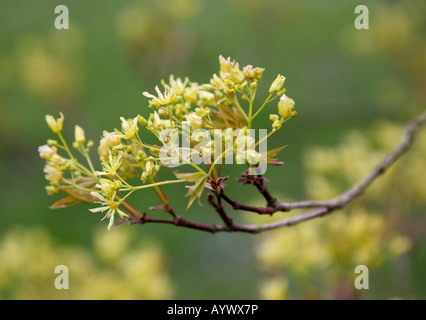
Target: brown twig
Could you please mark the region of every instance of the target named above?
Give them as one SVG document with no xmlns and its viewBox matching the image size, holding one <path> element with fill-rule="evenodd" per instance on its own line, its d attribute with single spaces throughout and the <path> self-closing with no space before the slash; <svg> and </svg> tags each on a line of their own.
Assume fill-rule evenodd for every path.
<svg viewBox="0 0 426 320">
<path fill-rule="evenodd" d="M 225 224 L 229 229 L 233 229 L 234 227 L 234 225 L 232 219 L 227 215 L 221 202 L 221 198 L 219 197 L 217 197 L 218 202 L 216 203 L 214 199 L 214 195 L 213 194 L 209 194 L 207 198 L 209 203 L 210 203 L 219 215 Z"/>
<path fill-rule="evenodd" d="M 215 202 L 213 194 L 208 195 L 208 200 L 221 218 L 225 225 L 209 225 L 201 224 L 186 220 L 175 213 L 171 207 L 164 207 L 163 209 L 171 214 L 173 219 L 158 219 L 148 218 L 145 213 L 141 216 L 127 218 L 132 223 L 165 223 L 213 233 L 220 232 L 234 232 L 257 233 L 287 226 L 291 226 L 316 218 L 322 217 L 329 214 L 338 209 L 343 207 L 363 193 L 367 188 L 405 153 L 408 151 L 413 142 L 420 127 L 426 123 L 426 112 L 407 124 L 404 137 L 394 150 L 384 157 L 382 161 L 359 183 L 354 186 L 334 199 L 323 201 L 317 201 L 311 200 L 295 202 L 279 202 L 271 195 L 267 189 L 263 179 L 254 178 L 251 184 L 256 186 L 267 202 L 267 207 L 255 207 L 242 204 L 230 198 L 223 192 L 223 188 L 212 188 L 218 201 Z M 260 225 L 250 225 L 236 224 L 226 213 L 220 199 L 222 199 L 231 205 L 233 209 L 254 212 L 260 214 L 272 214 L 278 211 L 289 211 L 295 209 L 302 209 L 311 208 L 314 210 L 289 218 L 268 224 Z M 218 178 L 222 179 L 218 185 L 222 185 L 224 178 Z"/>
<path fill-rule="evenodd" d="M 225 227 L 216 225 L 212 225 L 202 224 L 190 221 L 182 218 L 176 214 L 173 219 L 162 219 L 146 217 L 148 216 L 144 212 L 141 216 L 137 217 L 130 217 L 126 220 L 131 224 L 159 223 L 166 224 L 170 224 L 181 227 L 184 227 L 197 230 L 205 231 L 211 233 L 215 233 L 219 231 L 225 231 Z"/>
<path fill-rule="evenodd" d="M 246 206 L 241 204 L 236 201 L 231 199 L 225 195 L 223 195 L 223 199 L 233 206 L 234 209 L 255 212 L 259 214 L 272 214 L 278 211 L 291 211 L 292 209 L 315 208 L 327 208 L 333 210 L 344 206 L 363 193 L 371 184 L 371 183 L 381 175 L 406 152 L 412 144 L 414 140 L 419 128 L 426 123 L 426 113 L 424 113 L 412 121 L 406 126 L 405 135 L 401 142 L 397 145 L 395 149 L 387 155 L 384 158 L 361 182 L 355 185 L 345 192 L 333 199 L 324 201 L 319 201 L 309 200 L 294 202 L 277 202 L 275 206 L 271 206 L 266 208 Z"/>
</svg>

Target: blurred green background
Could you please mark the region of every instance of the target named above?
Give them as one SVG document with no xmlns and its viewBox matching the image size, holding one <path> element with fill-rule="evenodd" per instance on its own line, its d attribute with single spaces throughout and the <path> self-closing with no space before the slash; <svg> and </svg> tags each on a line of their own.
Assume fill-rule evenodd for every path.
<svg viewBox="0 0 426 320">
<path fill-rule="evenodd" d="M 267 142 L 272 146 L 290 145 L 279 155 L 285 166 L 269 168 L 266 176 L 271 178 L 269 189 L 281 199 L 302 199 L 306 198 L 302 158 L 306 149 L 315 146 L 334 146 L 350 128 L 362 132 L 378 120 L 385 119 L 401 124 L 424 108 L 425 63 L 424 1 L 379 1 L 365 3 L 369 8 L 370 30 L 356 30 L 354 8 L 363 1 L 345 0 L 306 1 L 243 0 L 99 1 L 43 1 L 1 0 L 0 5 L 0 159 L 1 194 L 0 237 L 17 226 L 42 226 L 49 232 L 55 245 L 89 247 L 99 225 L 106 228 L 106 223 L 100 223 L 100 216 L 89 212 L 85 204 L 54 211 L 47 209 L 58 197 L 49 197 L 44 190 L 43 160 L 38 157 L 37 148 L 52 136 L 45 122 L 45 114 L 65 113 L 65 132 L 72 140 L 74 124 L 78 124 L 85 128 L 87 136 L 98 142 L 103 131 L 119 127 L 119 117 L 147 116 L 150 111 L 142 91 L 153 92 L 154 86 L 171 74 L 201 83 L 207 82 L 213 73 L 218 73 L 218 55 L 234 58 L 243 66 L 249 64 L 266 68 L 263 83 L 265 91 L 278 73 L 286 76 L 287 94 L 295 100 L 298 117 L 288 122 L 282 130 Z M 258 287 L 262 274 L 252 248 L 260 239 L 256 236 L 241 234 L 209 234 L 167 226 L 151 225 L 122 227 L 137 229 L 138 243 L 154 237 L 162 245 L 168 273 L 175 288 L 174 297 L 180 299 L 253 299 L 258 297 Z M 411 280 L 407 294 L 411 297 L 426 298 L 425 280 L 426 246 L 422 240 L 413 255 Z M 170 186 L 174 206 L 193 219 L 211 219 L 212 212 L 207 205 L 185 212 L 184 190 L 176 191 Z M 54 8 L 60 4 L 69 6 L 70 30 L 56 30 Z M 389 274 L 384 270 L 378 292 L 370 289 L 367 298 L 399 296 L 399 288 L 395 288 L 386 296 Z M 136 203 L 142 211 L 152 205 L 153 193 L 149 192 L 139 194 Z M 231 195 L 238 200 L 251 194 L 246 187 L 234 187 Z M 258 123 L 258 127 L 269 128 L 268 112 Z M 42 260 L 32 262 L 42 266 Z"/>
</svg>

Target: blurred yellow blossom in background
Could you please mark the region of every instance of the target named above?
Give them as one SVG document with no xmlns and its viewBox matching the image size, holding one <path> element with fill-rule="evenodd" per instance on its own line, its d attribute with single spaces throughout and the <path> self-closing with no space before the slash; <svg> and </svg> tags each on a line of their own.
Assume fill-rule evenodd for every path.
<svg viewBox="0 0 426 320">
<path fill-rule="evenodd" d="M 360 293 L 353 286 L 354 269 L 358 265 L 365 265 L 373 270 L 384 264 L 392 265 L 418 242 L 424 240 L 424 232 L 416 230 L 421 223 L 418 208 L 425 204 L 426 194 L 424 179 L 426 175 L 426 132 L 422 131 L 412 149 L 410 156 L 402 160 L 383 177 L 374 182 L 369 191 L 354 203 L 343 210 L 321 219 L 312 221 L 303 225 L 271 232 L 265 235 L 257 246 L 256 255 L 266 277 L 260 282 L 259 297 L 266 299 L 309 298 L 333 299 L 338 298 L 358 298 Z M 306 184 L 307 196 L 315 200 L 332 199 L 358 182 L 373 169 L 380 159 L 397 144 L 403 135 L 403 128 L 389 122 L 378 122 L 368 133 L 350 132 L 342 139 L 342 143 L 336 147 L 316 147 L 306 152 L 305 165 L 307 172 Z M 261 221 L 272 218 L 262 216 Z M 284 294 L 289 291 L 294 295 Z"/>
<path fill-rule="evenodd" d="M 73 26 L 73 28 L 67 31 L 66 37 L 62 33 L 52 32 L 45 36 L 41 36 L 29 35 L 20 39 L 16 46 L 16 54 L 18 74 L 22 79 L 23 85 L 28 91 L 49 101 L 55 103 L 69 103 L 75 99 L 80 89 L 84 75 L 82 61 L 80 52 L 84 41 L 83 34 L 77 26 Z"/>
<path fill-rule="evenodd" d="M 128 228 L 119 228 L 110 233 L 103 229 L 96 231 L 93 240 L 93 251 L 85 247 L 69 246 L 58 246 L 43 228 L 15 228 L 2 237 L 0 246 L 0 299 L 29 299 L 34 300 L 63 299 L 169 299 L 173 297 L 174 290 L 167 271 L 161 247 L 156 241 L 146 240 L 141 244 L 135 244 L 135 238 Z M 54 281 L 59 274 L 53 273 L 57 265 L 65 265 L 69 271 L 69 289 L 59 290 L 55 288 Z"/>
<path fill-rule="evenodd" d="M 197 31 L 189 27 L 188 23 L 199 15 L 204 5 L 204 0 L 173 0 L 171 1 L 152 1 L 127 5 L 120 11 L 116 20 L 116 24 L 117 36 L 123 47 L 123 51 L 126 58 L 132 67 L 145 73 L 150 72 L 157 74 L 167 74 L 171 69 L 186 64 L 190 59 L 197 44 Z"/>
</svg>

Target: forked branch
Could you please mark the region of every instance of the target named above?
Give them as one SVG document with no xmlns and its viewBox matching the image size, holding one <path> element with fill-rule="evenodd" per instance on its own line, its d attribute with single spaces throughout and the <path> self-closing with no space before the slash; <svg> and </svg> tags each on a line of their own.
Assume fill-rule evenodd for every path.
<svg viewBox="0 0 426 320">
<path fill-rule="evenodd" d="M 426 112 L 407 124 L 404 137 L 396 147 L 388 154 L 381 161 L 362 181 L 337 197 L 326 201 L 318 201 L 310 200 L 294 202 L 278 202 L 269 192 L 266 187 L 265 178 L 259 176 L 255 177 L 250 177 L 243 174 L 244 179 L 238 179 L 244 183 L 254 185 L 264 197 L 267 203 L 266 207 L 255 207 L 242 204 L 237 201 L 233 200 L 225 194 L 222 187 L 217 188 L 213 194 L 208 195 L 208 201 L 218 214 L 224 223 L 224 225 L 208 225 L 196 223 L 186 220 L 175 214 L 172 208 L 167 209 L 172 215 L 172 219 L 156 219 L 148 218 L 145 214 L 139 217 L 129 219 L 131 223 L 146 223 L 151 222 L 172 224 L 178 226 L 186 227 L 211 233 L 222 232 L 234 232 L 257 233 L 287 226 L 292 226 L 308 220 L 325 216 L 345 206 L 365 192 L 368 187 L 403 155 L 409 150 L 415 139 L 419 129 L 426 123 Z M 254 225 L 236 224 L 226 213 L 221 198 L 235 210 L 239 210 L 253 212 L 259 214 L 272 214 L 279 211 L 286 212 L 296 209 L 314 209 L 305 213 L 276 222 L 262 225 Z M 221 183 L 226 179 L 220 177 Z"/>
</svg>

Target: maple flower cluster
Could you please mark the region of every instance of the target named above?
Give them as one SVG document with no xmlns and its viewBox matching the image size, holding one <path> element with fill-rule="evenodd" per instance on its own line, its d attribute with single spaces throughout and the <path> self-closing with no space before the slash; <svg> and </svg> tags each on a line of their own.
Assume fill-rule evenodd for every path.
<svg viewBox="0 0 426 320">
<path fill-rule="evenodd" d="M 273 158 L 283 147 L 271 150 L 256 150 L 267 138 L 280 129 L 284 122 L 298 114 L 294 109 L 295 102 L 286 95 L 284 85 L 285 77 L 279 74 L 270 86 L 266 99 L 258 105 L 255 101 L 258 84 L 263 75 L 264 69 L 248 65 L 240 69 L 239 63 L 219 56 L 220 69 L 218 73 L 213 75 L 208 83 L 201 84 L 172 76 L 167 81 L 161 80 L 161 86 L 155 86 L 155 93 L 143 92 L 148 101 L 148 106 L 152 111 L 147 119 L 139 114 L 129 119 L 121 117 L 121 127 L 112 131 L 104 131 L 97 148 L 101 169 L 96 171 L 89 153 L 94 145 L 92 140 L 86 140 L 84 129 L 75 125 L 75 139 L 69 146 L 62 134 L 64 117 L 62 113 L 58 119 L 47 114 L 46 121 L 51 130 L 58 136 L 59 140 L 48 140 L 47 144 L 39 147 L 39 155 L 47 161 L 44 170 L 49 184 L 46 188 L 49 195 L 63 192 L 68 195 L 54 204 L 52 208 L 69 206 L 79 202 L 100 203 L 100 207 L 91 209 L 92 212 L 106 212 L 105 218 L 109 219 L 109 228 L 113 226 L 115 213 L 122 219 L 139 214 L 128 201 L 128 197 L 134 192 L 146 188 L 153 188 L 165 206 L 168 204 L 161 188 L 162 184 L 188 183 L 188 209 L 197 198 L 198 202 L 210 180 L 215 180 L 222 174 L 222 163 L 246 164 L 250 168 L 256 168 L 262 163 L 276 163 Z M 253 123 L 260 113 L 274 100 L 276 100 L 275 112 L 268 116 L 272 122 L 269 132 L 259 140 L 255 141 Z M 173 169 L 177 180 L 162 180 L 159 173 L 162 168 L 176 168 L 180 170 Z M 148 144 L 144 138 L 149 133 L 157 138 L 158 144 Z M 59 156 L 59 151 L 65 154 Z"/>
</svg>

